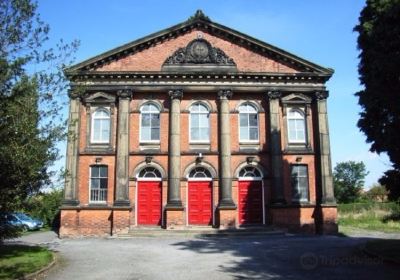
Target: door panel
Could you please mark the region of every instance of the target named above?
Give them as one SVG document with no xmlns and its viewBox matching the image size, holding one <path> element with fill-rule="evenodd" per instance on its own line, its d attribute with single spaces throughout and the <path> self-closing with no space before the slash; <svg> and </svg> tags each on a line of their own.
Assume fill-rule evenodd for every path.
<svg viewBox="0 0 400 280">
<path fill-rule="evenodd" d="M 189 181 L 188 188 L 188 202 L 189 214 L 188 212 L 189 220 L 189 224 L 198 225 L 212 225 L 212 182 L 208 181 Z"/>
<path fill-rule="evenodd" d="M 137 220 L 139 225 L 161 225 L 161 198 L 162 200 L 161 191 L 161 182 L 157 181 L 139 181 L 138 184 L 138 199 L 137 197 L 138 205 L 137 213 L 138 217 Z"/>
<path fill-rule="evenodd" d="M 262 185 L 261 181 L 239 181 L 239 224 L 262 224 L 263 220 L 262 193 Z"/>
</svg>

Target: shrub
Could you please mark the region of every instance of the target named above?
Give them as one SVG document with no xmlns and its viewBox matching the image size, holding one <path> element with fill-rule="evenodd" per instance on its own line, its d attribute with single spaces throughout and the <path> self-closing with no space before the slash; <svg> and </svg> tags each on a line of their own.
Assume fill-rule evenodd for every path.
<svg viewBox="0 0 400 280">
<path fill-rule="evenodd" d="M 32 215 L 33 217 L 41 219 L 45 224 L 47 226 L 53 227 L 57 227 L 57 219 L 60 206 L 63 198 L 63 193 L 61 189 L 52 189 L 50 192 L 42 193 L 31 197 L 26 201 L 25 206 L 25 211 Z"/>
</svg>

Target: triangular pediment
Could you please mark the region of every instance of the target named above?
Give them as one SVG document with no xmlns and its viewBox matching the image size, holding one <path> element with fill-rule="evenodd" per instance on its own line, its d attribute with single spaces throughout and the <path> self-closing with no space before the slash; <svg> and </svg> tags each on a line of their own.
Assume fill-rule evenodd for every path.
<svg viewBox="0 0 400 280">
<path fill-rule="evenodd" d="M 84 102 L 87 103 L 114 103 L 115 101 L 115 95 L 103 92 L 97 92 L 93 93 L 90 93 L 85 96 L 84 97 Z"/>
<path fill-rule="evenodd" d="M 66 69 L 67 75 L 85 72 L 128 72 L 187 71 L 191 70 L 201 72 L 208 71 L 213 73 L 223 69 L 227 72 L 288 73 L 312 73 L 329 76 L 333 73 L 332 69 L 326 68 L 296 56 L 290 53 L 237 31 L 212 21 L 199 10 L 195 15 L 184 22 L 119 47 L 72 66 Z M 204 58 L 200 52 L 208 52 Z M 201 61 L 201 59 L 207 60 L 207 62 Z M 183 62 L 179 61 L 183 57 Z M 196 48 L 192 48 L 194 44 Z"/>
</svg>

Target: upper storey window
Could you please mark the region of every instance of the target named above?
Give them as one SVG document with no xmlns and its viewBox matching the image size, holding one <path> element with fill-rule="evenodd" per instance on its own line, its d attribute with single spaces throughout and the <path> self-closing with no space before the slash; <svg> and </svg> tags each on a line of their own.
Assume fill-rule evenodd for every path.
<svg viewBox="0 0 400 280">
<path fill-rule="evenodd" d="M 258 141 L 259 139 L 258 116 L 258 112 L 256 108 L 252 105 L 248 103 L 244 103 L 246 104 L 242 104 L 239 108 L 239 140 L 242 142 L 249 142 Z"/>
<path fill-rule="evenodd" d="M 155 104 L 151 103 L 146 103 L 140 108 L 141 113 L 140 142 L 160 142 L 160 110 Z"/>
<path fill-rule="evenodd" d="M 301 110 L 297 109 L 289 109 L 287 118 L 288 124 L 288 137 L 289 143 L 306 143 L 305 119 L 305 115 L 304 114 Z"/>
<path fill-rule="evenodd" d="M 204 105 L 200 103 L 194 103 L 190 108 L 190 142 L 209 142 L 209 112 L 208 108 Z"/>
<path fill-rule="evenodd" d="M 96 109 L 92 116 L 92 125 L 91 142 L 94 143 L 109 143 L 110 141 L 110 113 L 108 109 L 104 108 L 98 108 L 100 109 Z"/>
</svg>

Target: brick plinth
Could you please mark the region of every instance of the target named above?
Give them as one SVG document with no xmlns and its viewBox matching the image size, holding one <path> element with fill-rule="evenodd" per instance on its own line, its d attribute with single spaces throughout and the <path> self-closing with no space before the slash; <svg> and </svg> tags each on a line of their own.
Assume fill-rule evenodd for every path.
<svg viewBox="0 0 400 280">
<path fill-rule="evenodd" d="M 59 234 L 61 238 L 67 237 L 90 236 L 108 236 L 117 233 L 125 233 L 129 231 L 130 213 L 130 209 L 61 209 L 61 215 L 60 230 Z"/>
<path fill-rule="evenodd" d="M 337 214 L 337 207 L 335 206 L 323 206 L 320 208 L 321 214 L 321 218 L 322 216 L 320 227 L 320 232 L 318 233 L 325 234 L 336 234 L 338 233 Z"/>
<path fill-rule="evenodd" d="M 224 229 L 235 228 L 236 226 L 236 220 L 237 210 L 233 209 L 219 209 L 218 211 L 219 217 L 219 221 L 220 225 L 219 227 L 220 229 Z"/>
<path fill-rule="evenodd" d="M 180 209 L 169 209 L 165 210 L 165 227 L 168 229 L 181 229 L 183 228 L 185 224 L 184 219 L 184 211 Z"/>
<path fill-rule="evenodd" d="M 121 233 L 126 233 L 129 231 L 130 225 L 130 213 L 129 209 L 120 209 L 116 210 L 113 210 L 112 230 L 113 235 L 114 234 Z"/>
</svg>

